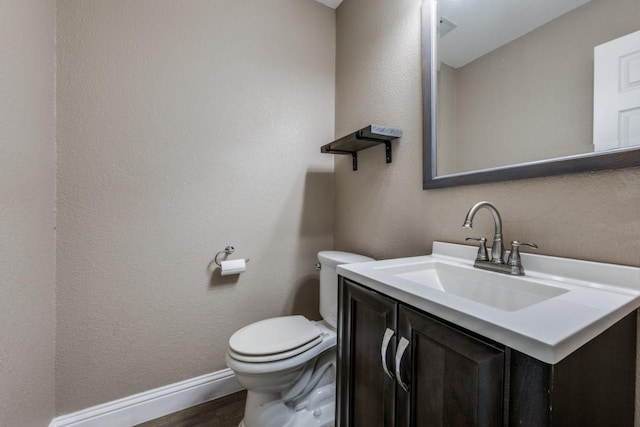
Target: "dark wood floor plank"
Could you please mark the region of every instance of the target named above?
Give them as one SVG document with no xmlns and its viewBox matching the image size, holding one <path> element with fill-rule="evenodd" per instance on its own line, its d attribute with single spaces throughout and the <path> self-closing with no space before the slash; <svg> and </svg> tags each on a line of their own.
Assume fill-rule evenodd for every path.
<svg viewBox="0 0 640 427">
<path fill-rule="evenodd" d="M 208 402 L 153 420 L 138 425 L 135 427 L 237 427 L 243 417 L 246 395 L 246 391 L 243 391 Z"/>
</svg>

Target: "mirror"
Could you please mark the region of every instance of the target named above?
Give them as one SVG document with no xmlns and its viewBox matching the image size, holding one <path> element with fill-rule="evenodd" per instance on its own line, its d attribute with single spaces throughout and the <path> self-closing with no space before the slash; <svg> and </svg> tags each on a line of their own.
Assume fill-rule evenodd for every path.
<svg viewBox="0 0 640 427">
<path fill-rule="evenodd" d="M 422 12 L 424 143 L 424 185 L 425 189 L 640 165 L 640 0 L 423 0 Z"/>
</svg>

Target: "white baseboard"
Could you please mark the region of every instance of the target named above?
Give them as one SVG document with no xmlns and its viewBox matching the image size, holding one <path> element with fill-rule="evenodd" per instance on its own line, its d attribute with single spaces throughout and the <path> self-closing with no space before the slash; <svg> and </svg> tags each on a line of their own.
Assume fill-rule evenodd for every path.
<svg viewBox="0 0 640 427">
<path fill-rule="evenodd" d="M 219 371 L 144 392 L 69 414 L 54 418 L 48 427 L 129 427 L 185 409 L 242 390 L 233 373 L 229 368 Z"/>
</svg>

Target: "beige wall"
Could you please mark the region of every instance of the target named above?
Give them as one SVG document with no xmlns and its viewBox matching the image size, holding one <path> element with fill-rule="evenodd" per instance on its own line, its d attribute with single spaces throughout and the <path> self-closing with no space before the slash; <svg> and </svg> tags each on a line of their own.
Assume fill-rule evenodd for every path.
<svg viewBox="0 0 640 427">
<path fill-rule="evenodd" d="M 551 158 L 593 151 L 593 47 L 640 29 L 640 0 L 593 0 L 588 3 L 456 70 L 455 75 L 455 99 L 453 106 L 440 105 L 449 119 L 453 115 L 445 110 L 455 109 L 454 120 L 458 131 L 454 136 L 444 135 L 445 141 L 455 141 L 455 163 L 438 158 L 438 170 L 440 175 Z M 438 99 L 445 105 L 450 98 L 443 96 Z"/>
<path fill-rule="evenodd" d="M 47 426 L 54 413 L 55 274 L 55 121 L 54 98 L 55 42 L 55 0 L 4 0 L 0 5 L 0 427 Z"/>
<path fill-rule="evenodd" d="M 640 259 L 640 168 L 525 180 L 427 191 L 422 191 L 422 153 L 419 0 L 386 1 L 382 0 L 344 0 L 337 13 L 336 135 L 342 135 L 370 122 L 400 127 L 405 135 L 394 147 L 393 164 L 385 165 L 381 146 L 359 153 L 359 171 L 351 171 L 349 158 L 336 158 L 336 204 L 335 237 L 336 249 L 354 251 L 381 258 L 428 254 L 434 240 L 462 243 L 469 232 L 460 227 L 467 211 L 477 200 L 493 201 L 503 215 L 505 239 L 531 241 L 541 245 L 538 253 L 639 266 Z M 493 228 L 490 214 L 480 214 L 474 224 L 473 235 L 491 237 Z"/>
<path fill-rule="evenodd" d="M 58 231 L 56 396 L 58 413 L 66 413 L 187 378 L 225 368 L 224 358 L 228 337 L 240 327 L 260 319 L 297 312 L 317 317 L 317 276 L 314 266 L 318 250 L 333 248 L 333 158 L 318 151 L 334 135 L 335 12 L 311 0 L 242 1 L 160 0 L 113 1 L 107 0 L 59 0 L 58 5 Z M 235 244 L 237 257 L 251 258 L 245 274 L 225 279 L 207 269 L 217 251 Z"/>
</svg>

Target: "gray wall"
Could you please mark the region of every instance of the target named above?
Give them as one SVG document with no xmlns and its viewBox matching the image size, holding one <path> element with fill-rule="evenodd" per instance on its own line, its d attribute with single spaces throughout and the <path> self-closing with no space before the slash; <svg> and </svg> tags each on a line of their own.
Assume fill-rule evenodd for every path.
<svg viewBox="0 0 640 427">
<path fill-rule="evenodd" d="M 336 192 L 335 237 L 336 249 L 354 251 L 380 258 L 418 255 L 430 253 L 433 240 L 462 243 L 469 232 L 461 228 L 465 213 L 477 200 L 493 201 L 503 215 L 505 239 L 531 241 L 541 245 L 538 253 L 639 266 L 640 257 L 640 168 L 600 172 L 426 191 L 422 191 L 422 152 L 420 50 L 420 0 L 345 0 L 337 12 L 336 135 L 346 134 L 370 122 L 400 127 L 405 135 L 394 147 L 393 164 L 385 165 L 382 146 L 359 152 L 359 170 L 353 173 L 349 158 L 336 158 Z M 475 219 L 473 235 L 491 237 L 493 229 L 491 216 L 483 214 Z"/>
<path fill-rule="evenodd" d="M 58 5 L 58 228 L 56 397 L 58 413 L 65 413 L 224 368 L 227 340 L 235 330 L 253 321 L 298 312 L 317 318 L 317 274 L 314 268 L 317 251 L 333 247 L 333 156 L 320 154 L 319 147 L 334 135 L 335 11 L 310 0 L 243 1 L 157 0 L 116 1 L 94 0 L 59 0 Z M 251 258 L 246 274 L 224 279 L 208 268 L 216 252 L 229 244 L 236 245 L 236 257 Z"/>
<path fill-rule="evenodd" d="M 55 0 L 5 0 L 0 3 L 0 305 L 0 426 L 46 426 L 54 414 L 55 273 L 55 120 L 54 97 L 55 47 Z"/>
</svg>

